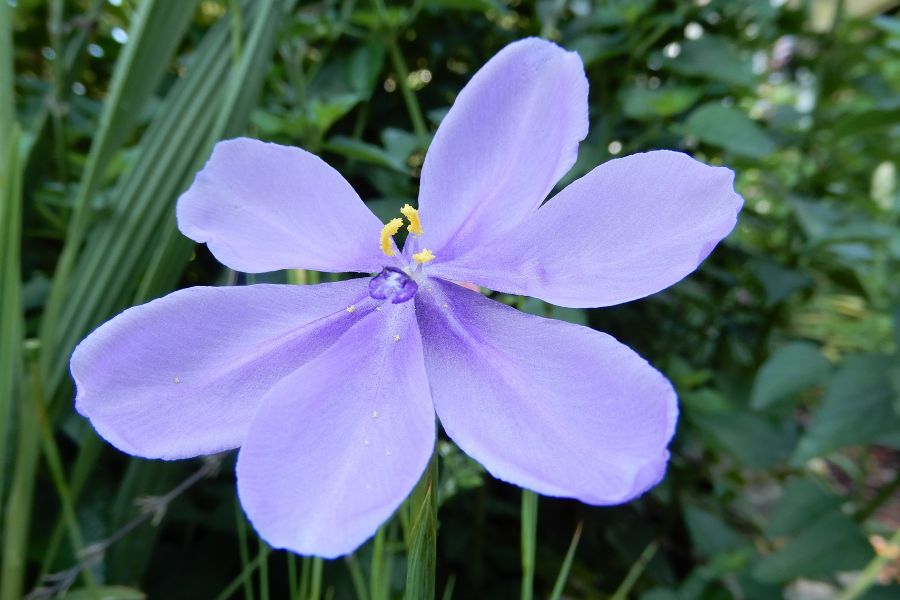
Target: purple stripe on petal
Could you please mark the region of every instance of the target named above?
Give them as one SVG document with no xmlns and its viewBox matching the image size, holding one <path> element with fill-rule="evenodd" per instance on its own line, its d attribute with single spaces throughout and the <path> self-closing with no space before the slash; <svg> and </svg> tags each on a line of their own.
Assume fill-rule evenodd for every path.
<svg viewBox="0 0 900 600">
<path fill-rule="evenodd" d="M 669 455 L 666 447 L 674 432 L 677 415 L 676 397 L 670 382 L 633 351 L 607 335 L 588 328 L 525 314 L 449 282 L 430 280 L 415 297 L 424 346 L 426 367 L 436 411 L 447 434 L 468 454 L 485 466 L 495 477 L 550 496 L 572 497 L 591 504 L 614 504 L 628 501 L 649 489 L 663 477 Z"/>
<path fill-rule="evenodd" d="M 441 124 L 427 153 L 422 171 L 419 201 L 419 213 L 423 228 L 422 246 L 434 251 L 439 261 L 464 253 L 471 247 L 516 224 L 536 209 L 561 177 L 575 163 L 578 143 L 586 136 L 588 128 L 588 85 L 579 56 L 544 40 L 530 38 L 507 45 L 477 72 L 461 92 Z"/>
<path fill-rule="evenodd" d="M 351 552 L 368 539 L 405 499 L 420 477 L 431 454 L 435 439 L 435 421 L 423 362 L 421 341 L 415 319 L 412 301 L 394 305 L 387 303 L 364 318 L 328 351 L 280 383 L 267 394 L 240 451 L 237 465 L 238 487 L 241 502 L 254 527 L 270 545 L 303 554 L 330 558 Z"/>
<path fill-rule="evenodd" d="M 200 243 L 206 243 L 219 261 L 235 270 L 254 273 L 290 268 L 310 269 L 331 272 L 376 272 L 389 260 L 379 250 L 379 237 L 382 225 L 341 175 L 318 157 L 298 148 L 283 146 L 245 138 L 240 138 L 217 143 L 211 157 L 191 186 L 179 199 L 177 207 L 178 226 L 186 236 Z"/>
<path fill-rule="evenodd" d="M 261 399 L 274 384 L 331 346 L 350 327 L 375 306 L 368 296 L 366 278 L 314 286 L 262 285 L 243 287 L 198 287 L 185 289 L 149 303 L 128 309 L 96 330 L 76 347 L 69 365 L 77 386 L 76 409 L 89 419 L 99 434 L 120 450 L 143 457 L 173 459 L 213 453 L 240 446 Z M 350 312 L 346 308 L 357 303 L 357 308 Z"/>
<path fill-rule="evenodd" d="M 732 230 L 743 201 L 733 188 L 733 172 L 726 168 L 708 166 L 680 152 L 655 151 L 609 161 L 568 186 L 523 223 L 489 244 L 481 245 L 458 260 L 434 265 L 432 274 L 442 278 L 469 281 L 494 290 L 537 297 L 557 305 L 575 307 L 609 306 L 647 296 L 674 284 L 696 269 L 720 240 Z"/>
</svg>

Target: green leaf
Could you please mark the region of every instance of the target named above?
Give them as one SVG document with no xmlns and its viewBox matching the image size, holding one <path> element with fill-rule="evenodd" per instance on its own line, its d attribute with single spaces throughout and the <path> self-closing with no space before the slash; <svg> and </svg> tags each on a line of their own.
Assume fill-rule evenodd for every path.
<svg viewBox="0 0 900 600">
<path fill-rule="evenodd" d="M 811 276 L 805 272 L 799 270 L 787 268 L 771 260 L 759 260 L 752 263 L 751 268 L 763 288 L 768 306 L 774 306 L 785 300 L 799 290 L 810 288 L 814 284 Z"/>
<path fill-rule="evenodd" d="M 838 571 L 848 571 L 862 568 L 871 559 L 873 552 L 858 524 L 848 517 L 841 514 L 831 514 L 825 518 L 817 521 L 810 527 L 804 530 L 792 541 L 772 554 L 762 559 L 755 568 L 754 575 L 760 580 L 779 583 L 802 577 L 810 578 L 830 575 Z"/>
<path fill-rule="evenodd" d="M 719 147 L 739 155 L 755 158 L 761 158 L 775 151 L 775 145 L 763 129 L 740 110 L 714 103 L 710 103 L 697 108 L 681 126 L 672 127 L 678 134 L 696 136 L 700 141 Z"/>
<path fill-rule="evenodd" d="M 765 361 L 757 373 L 751 393 L 751 407 L 757 410 L 762 410 L 791 399 L 811 387 L 823 383 L 830 373 L 830 364 L 817 345 L 807 342 L 794 342 L 782 346 Z"/>
<path fill-rule="evenodd" d="M 650 120 L 660 117 L 669 117 L 680 113 L 688 108 L 696 102 L 702 94 L 699 88 L 683 86 L 673 86 L 652 89 L 637 87 L 623 90 L 619 97 L 626 115 L 637 120 Z"/>
<path fill-rule="evenodd" d="M 743 87 L 753 86 L 754 80 L 749 61 L 741 57 L 735 47 L 727 38 L 713 35 L 705 35 L 699 39 L 686 41 L 682 43 L 680 52 L 676 58 L 664 58 L 663 65 L 675 72 L 687 75 L 695 76 Z"/>
<path fill-rule="evenodd" d="M 438 457 L 436 451 L 432 456 L 429 465 L 413 493 L 407 502 L 411 512 L 405 597 L 407 600 L 430 599 L 435 597 L 436 544 L 437 534 L 437 501 L 436 486 L 438 482 Z"/>
<path fill-rule="evenodd" d="M 733 550 L 748 543 L 746 539 L 733 529 L 718 516 L 695 506 L 685 506 L 684 511 L 685 521 L 693 543 L 699 552 L 706 556 L 713 556 L 719 553 Z"/>
<path fill-rule="evenodd" d="M 390 169 L 396 172 L 408 175 L 408 169 L 405 162 L 390 154 L 380 147 L 360 140 L 343 136 L 334 136 L 324 145 L 325 149 L 350 159 L 358 160 L 373 165 Z"/>
<path fill-rule="evenodd" d="M 792 460 L 794 464 L 801 464 L 811 458 L 823 455 L 846 446 L 874 442 L 882 437 L 900 430 L 900 419 L 892 406 L 897 395 L 889 375 L 890 370 L 896 363 L 896 357 L 880 355 L 859 355 L 848 358 L 834 376 L 826 389 L 823 401 L 809 429 L 802 438 Z"/>
<path fill-rule="evenodd" d="M 842 502 L 840 498 L 829 493 L 819 484 L 808 479 L 799 478 L 791 481 L 786 487 L 765 530 L 768 537 L 775 537 L 790 534 L 815 523 L 820 519 L 837 510 Z"/>
<path fill-rule="evenodd" d="M 84 588 L 70 591 L 63 596 L 64 600 L 143 600 L 148 596 L 139 590 L 133 588 L 122 586 L 102 586 L 95 590 L 99 593 L 95 595 L 92 590 Z"/>
<path fill-rule="evenodd" d="M 710 443 L 730 453 L 747 465 L 754 468 L 765 469 L 786 458 L 794 447 L 796 436 L 791 424 L 781 423 L 777 426 L 758 415 L 741 411 L 733 410 L 729 412 L 717 413 L 690 413 L 686 415 L 689 421 L 705 435 Z"/>
</svg>

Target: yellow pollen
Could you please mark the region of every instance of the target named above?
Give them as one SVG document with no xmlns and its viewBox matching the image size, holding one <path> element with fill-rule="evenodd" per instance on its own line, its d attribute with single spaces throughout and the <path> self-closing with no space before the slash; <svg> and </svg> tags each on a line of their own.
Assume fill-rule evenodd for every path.
<svg viewBox="0 0 900 600">
<path fill-rule="evenodd" d="M 380 243 L 381 251 L 387 256 L 394 256 L 395 254 L 392 244 L 392 236 L 396 234 L 404 224 L 401 218 L 394 218 L 384 225 L 380 235 Z"/>
<path fill-rule="evenodd" d="M 399 335 L 395 335 L 394 334 L 393 339 L 395 342 L 399 342 L 400 340 L 401 339 Z"/>
<path fill-rule="evenodd" d="M 417 209 L 406 203 L 400 210 L 401 214 L 410 222 L 407 228 L 409 233 L 416 236 L 420 236 L 423 232 Z"/>
<path fill-rule="evenodd" d="M 352 313 L 354 312 L 356 307 L 353 305 L 349 306 L 346 309 L 348 313 Z"/>
<path fill-rule="evenodd" d="M 435 259 L 435 255 L 428 249 L 424 249 L 420 252 L 416 253 L 412 255 L 413 260 L 419 264 L 424 264 L 429 262 Z"/>
</svg>

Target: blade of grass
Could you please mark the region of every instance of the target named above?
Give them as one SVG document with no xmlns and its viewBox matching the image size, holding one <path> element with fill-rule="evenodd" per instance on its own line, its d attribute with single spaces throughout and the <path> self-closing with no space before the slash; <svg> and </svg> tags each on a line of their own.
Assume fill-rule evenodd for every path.
<svg viewBox="0 0 900 600">
<path fill-rule="evenodd" d="M 357 600 L 369 600 L 366 589 L 365 580 L 357 559 L 355 553 L 351 553 L 344 558 L 347 567 Z"/>
<path fill-rule="evenodd" d="M 235 512 L 239 545 L 239 552 L 242 567 L 245 571 L 250 563 L 249 555 L 248 534 L 248 529 L 245 518 L 237 498 L 235 496 Z M 254 590 L 251 579 L 246 577 L 243 581 L 244 595 L 244 600 L 255 600 Z"/>
<path fill-rule="evenodd" d="M 270 552 L 270 548 L 268 546 L 262 539 L 258 539 L 259 548 L 258 555 L 260 559 L 259 568 L 259 592 L 260 600 L 269 600 L 268 562 L 268 556 Z"/>
<path fill-rule="evenodd" d="M 235 579 L 221 592 L 216 596 L 216 600 L 227 600 L 232 597 L 235 592 L 249 579 L 265 557 L 260 555 L 252 562 L 245 566 Z"/>
<path fill-rule="evenodd" d="M 382 590 L 385 590 L 384 579 L 386 575 L 384 569 L 384 564 L 386 529 L 386 524 L 382 524 L 378 529 L 374 538 L 372 546 L 372 553 L 370 567 L 369 594 L 372 600 L 381 600 L 384 598 Z"/>
<path fill-rule="evenodd" d="M 45 348 L 53 347 L 57 339 L 59 314 L 67 299 L 69 279 L 82 245 L 90 219 L 89 201 L 98 189 L 110 160 L 134 127 L 143 107 L 151 97 L 186 29 L 195 10 L 198 0 L 188 0 L 174 4 L 158 0 L 148 0 L 139 5 L 129 32 L 129 40 L 115 66 L 109 93 L 89 154 L 75 200 L 64 247 L 57 265 L 41 326 L 41 338 Z M 42 366 L 46 374 L 49 366 L 45 359 Z"/>
<path fill-rule="evenodd" d="M 27 545 L 29 537 L 31 512 L 39 455 L 40 439 L 37 422 L 33 411 L 23 403 L 19 411 L 19 434 L 11 488 L 6 508 L 4 532 L 2 566 L 0 566 L 0 598 L 21 598 L 27 560 Z"/>
<path fill-rule="evenodd" d="M 314 556 L 311 560 L 311 565 L 310 592 L 309 596 L 310 600 L 319 600 L 321 596 L 323 568 L 324 563 L 323 559 Z"/>
<path fill-rule="evenodd" d="M 576 528 L 569 546 L 550 596 L 550 600 L 559 600 L 565 588 L 574 558 L 580 539 L 583 527 L 583 523 L 579 522 Z"/>
<path fill-rule="evenodd" d="M 521 499 L 520 527 L 521 531 L 521 559 L 522 571 L 521 592 L 520 596 L 522 600 L 531 600 L 533 596 L 533 586 L 536 550 L 537 521 L 538 511 L 538 495 L 532 491 L 523 489 Z"/>
<path fill-rule="evenodd" d="M 437 499 L 436 488 L 438 480 L 438 457 L 435 449 L 423 475 L 408 501 L 410 509 L 414 511 L 414 516 L 410 520 L 410 542 L 407 551 L 407 572 L 405 597 L 409 600 L 415 600 L 435 597 L 436 544 L 437 532 Z"/>
<path fill-rule="evenodd" d="M 0 153 L 0 249 L 2 269 L 0 273 L 0 473 L 7 473 L 6 462 L 7 448 L 15 441 L 10 421 L 13 417 L 13 383 L 17 373 L 21 372 L 19 360 L 21 349 L 21 309 L 20 240 L 21 182 L 18 149 L 20 135 L 15 124 L 11 7 L 6 3 L 0 3 Z M 0 506 L 5 498 L 6 476 L 0 476 Z"/>
<path fill-rule="evenodd" d="M 6 150 L 16 118 L 14 100 L 14 75 L 13 52 L 12 9 L 8 2 L 0 3 L 0 149 Z"/>
<path fill-rule="evenodd" d="M 654 540 L 647 545 L 640 555 L 635 563 L 631 567 L 625 578 L 613 595 L 609 600 L 627 600 L 631 590 L 640 577 L 649 562 L 655 555 L 658 549 L 658 543 Z"/>
<path fill-rule="evenodd" d="M 62 517 L 67 527 L 73 554 L 77 559 L 84 556 L 84 547 L 83 538 L 76 514 L 72 497 L 65 478 L 63 464 L 46 409 L 43 395 L 41 378 L 37 364 L 33 362 L 29 366 L 30 383 L 29 388 L 32 406 L 37 418 L 45 460 L 50 470 L 52 479 L 60 500 Z M 97 583 L 90 568 L 85 567 L 80 571 L 89 595 L 96 600 L 100 598 Z"/>
<path fill-rule="evenodd" d="M 0 383 L 0 467 L 5 472 L 6 448 L 14 442 L 16 446 L 11 485 L 3 519 L 3 551 L 0 566 L 0 598 L 19 598 L 22 591 L 35 471 L 38 461 L 39 439 L 33 411 L 21 402 L 17 408 L 14 403 L 24 385 L 22 355 L 22 337 L 23 333 L 20 278 L 21 184 L 21 167 L 19 151 L 20 130 L 14 122 L 10 122 L 5 132 L 3 148 L 4 154 L 0 169 L 0 249 L 3 253 L 2 287 L 0 295 Z M 9 9 L 5 4 L 0 11 L 0 31 L 9 28 Z M 16 407 L 18 411 L 17 435 L 8 435 Z M 3 496 L 3 477 L 0 477 L 0 500 Z"/>
</svg>

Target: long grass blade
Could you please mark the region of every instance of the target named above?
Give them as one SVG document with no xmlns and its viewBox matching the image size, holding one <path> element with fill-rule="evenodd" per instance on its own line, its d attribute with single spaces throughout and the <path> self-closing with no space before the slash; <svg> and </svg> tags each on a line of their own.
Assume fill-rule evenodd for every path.
<svg viewBox="0 0 900 600">
<path fill-rule="evenodd" d="M 564 592 L 565 588 L 577 548 L 580 541 L 583 525 L 580 521 L 576 528 L 561 567 L 550 596 L 550 600 L 559 600 Z"/>
<path fill-rule="evenodd" d="M 99 187 L 106 169 L 114 154 L 134 128 L 142 107 L 149 101 L 184 33 L 199 0 L 190 0 L 174 3 L 157 0 L 148 0 L 140 4 L 129 34 L 129 41 L 116 64 L 109 93 L 77 193 L 63 251 L 58 262 L 41 327 L 41 339 L 45 348 L 54 347 L 59 338 L 58 321 L 62 307 L 68 296 L 69 278 L 76 263 L 90 220 L 89 202 Z M 49 371 L 51 355 L 44 354 L 42 364 L 44 373 Z"/>
<path fill-rule="evenodd" d="M 410 498 L 409 505 L 413 512 L 410 529 L 405 597 L 409 600 L 435 598 L 437 519 L 437 495 L 436 488 L 438 481 L 438 456 L 435 450 L 425 472 Z"/>
<path fill-rule="evenodd" d="M 520 526 L 521 532 L 521 559 L 522 571 L 521 592 L 520 596 L 522 600 L 530 600 L 533 596 L 533 586 L 536 550 L 538 503 L 538 495 L 532 491 L 523 489 L 521 500 Z"/>
</svg>

